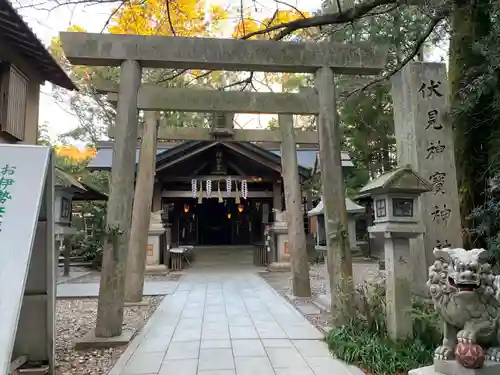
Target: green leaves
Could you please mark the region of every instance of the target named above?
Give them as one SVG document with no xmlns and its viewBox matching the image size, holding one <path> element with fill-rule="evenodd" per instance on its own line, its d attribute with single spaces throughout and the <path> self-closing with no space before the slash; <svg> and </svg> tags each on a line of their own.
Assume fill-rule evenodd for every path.
<svg viewBox="0 0 500 375">
<path fill-rule="evenodd" d="M 367 296 L 370 290 L 375 290 L 375 294 L 384 293 L 383 288 L 370 286 L 358 291 L 365 303 L 362 313 L 369 314 L 368 316 L 362 314 L 353 318 L 348 325 L 333 329 L 328 333 L 327 342 L 333 355 L 339 359 L 359 367 L 377 375 L 395 375 L 406 372 L 412 369 L 431 364 L 435 347 L 439 345 L 441 338 L 441 321 L 432 307 L 415 302 L 412 312 L 414 328 L 414 338 L 406 342 L 394 343 L 388 337 L 385 330 L 384 300 L 383 296 Z"/>
</svg>

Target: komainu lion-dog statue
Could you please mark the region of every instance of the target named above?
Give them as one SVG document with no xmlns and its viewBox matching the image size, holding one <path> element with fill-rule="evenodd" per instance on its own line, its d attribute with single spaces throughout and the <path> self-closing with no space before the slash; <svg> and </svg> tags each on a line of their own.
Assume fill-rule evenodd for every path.
<svg viewBox="0 0 500 375">
<path fill-rule="evenodd" d="M 429 278 L 427 283 L 435 308 L 444 321 L 443 342 L 435 351 L 435 360 L 448 360 L 457 359 L 463 366 L 471 368 L 481 367 L 483 362 L 469 366 L 464 365 L 458 356 L 461 348 L 475 348 L 479 355 L 488 360 L 500 362 L 500 327 L 499 323 L 500 313 L 499 292 L 500 288 L 500 277 L 493 274 L 491 265 L 488 261 L 488 255 L 486 249 L 477 249 L 467 250 L 459 248 L 434 249 L 435 262 L 429 269 Z"/>
</svg>

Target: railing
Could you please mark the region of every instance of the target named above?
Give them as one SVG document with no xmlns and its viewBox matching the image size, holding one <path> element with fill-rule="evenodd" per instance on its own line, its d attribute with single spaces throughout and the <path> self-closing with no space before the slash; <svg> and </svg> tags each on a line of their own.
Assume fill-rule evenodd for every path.
<svg viewBox="0 0 500 375">
<path fill-rule="evenodd" d="M 255 266 L 265 266 L 269 264 L 268 254 L 265 243 L 258 243 L 253 245 L 254 246 L 253 255 L 253 261 Z"/>
</svg>

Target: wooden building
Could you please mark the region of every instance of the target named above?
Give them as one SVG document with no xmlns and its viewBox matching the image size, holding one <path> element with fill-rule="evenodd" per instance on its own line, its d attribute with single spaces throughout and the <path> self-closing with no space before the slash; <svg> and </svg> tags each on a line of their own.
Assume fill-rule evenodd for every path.
<svg viewBox="0 0 500 375">
<path fill-rule="evenodd" d="M 187 141 L 175 145 L 159 143 L 157 147 L 156 171 L 152 211 L 162 210 L 168 213 L 172 243 L 179 245 L 246 245 L 262 241 L 264 224 L 272 221 L 272 209 L 284 209 L 283 189 L 281 175 L 281 158 L 279 149 L 265 148 L 249 142 Z M 318 158 L 318 149 L 310 148 L 297 148 L 300 181 L 308 180 Z M 112 142 L 98 143 L 96 157 L 89 164 L 90 169 L 110 170 L 112 162 Z M 352 163 L 348 154 L 342 153 L 343 167 L 351 167 Z M 228 178 L 231 179 L 231 193 L 227 194 Z M 247 195 L 242 190 L 242 184 L 247 186 Z M 203 189 L 201 203 L 199 195 L 201 185 Z M 307 213 L 304 193 L 304 217 Z M 209 186 L 210 195 L 207 191 L 207 181 Z M 192 192 L 196 184 L 196 193 Z"/>
<path fill-rule="evenodd" d="M 40 86 L 46 81 L 70 90 L 77 89 L 73 83 L 29 27 L 17 13 L 8 0 L 0 0 L 0 143 L 20 143 L 35 144 L 37 140 Z"/>
</svg>

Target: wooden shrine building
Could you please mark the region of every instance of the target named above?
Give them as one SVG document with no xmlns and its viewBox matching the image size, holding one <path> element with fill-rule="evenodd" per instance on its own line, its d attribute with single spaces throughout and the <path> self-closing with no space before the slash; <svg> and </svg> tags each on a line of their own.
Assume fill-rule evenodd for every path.
<svg viewBox="0 0 500 375">
<path fill-rule="evenodd" d="M 152 211 L 164 210 L 171 229 L 171 242 L 176 245 L 246 245 L 262 241 L 264 224 L 272 221 L 272 213 L 274 208 L 281 210 L 285 208 L 281 175 L 281 163 L 280 150 L 275 148 L 267 148 L 247 142 L 197 141 L 187 141 L 176 144 L 157 143 L 156 171 Z M 302 182 L 308 179 L 317 163 L 318 148 L 298 148 L 297 153 L 299 168 L 299 175 Z M 97 154 L 87 167 L 96 170 L 111 170 L 113 154 L 113 142 L 102 142 L 97 145 Z M 342 153 L 342 163 L 345 168 L 354 166 L 347 153 Z M 231 193 L 228 194 L 228 179 L 230 179 Z M 304 216 L 307 213 L 304 193 Z M 136 156 L 136 163 L 139 156 L 139 144 Z M 201 185 L 203 190 L 200 205 L 200 193 Z"/>
<path fill-rule="evenodd" d="M 0 0 L 0 136 L 0 143 L 15 143 L 36 144 L 37 140 L 39 120 L 39 104 L 40 86 L 46 81 L 69 90 L 75 90 L 76 86 L 66 74 L 30 28 L 23 20 L 8 0 Z"/>
</svg>

